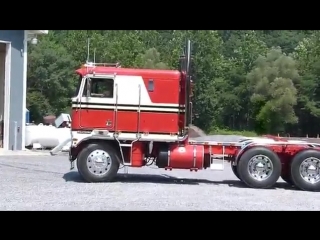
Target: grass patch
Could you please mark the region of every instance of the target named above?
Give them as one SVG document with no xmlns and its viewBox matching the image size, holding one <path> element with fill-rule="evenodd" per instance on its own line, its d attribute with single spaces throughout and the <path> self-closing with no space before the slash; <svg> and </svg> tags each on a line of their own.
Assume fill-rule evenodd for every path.
<svg viewBox="0 0 320 240">
<path fill-rule="evenodd" d="M 240 135 L 248 137 L 257 137 L 258 135 L 258 134 L 252 131 L 236 131 L 225 129 L 211 129 L 213 130 L 209 131 L 209 135 L 214 135 L 212 134 L 221 135 Z"/>
</svg>

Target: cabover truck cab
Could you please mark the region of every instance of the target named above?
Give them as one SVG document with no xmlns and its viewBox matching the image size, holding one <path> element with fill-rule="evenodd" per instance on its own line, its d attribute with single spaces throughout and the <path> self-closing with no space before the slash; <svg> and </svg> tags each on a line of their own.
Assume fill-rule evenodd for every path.
<svg viewBox="0 0 320 240">
<path fill-rule="evenodd" d="M 154 165 L 167 170 L 182 169 L 197 171 L 202 169 L 223 170 L 226 161 L 231 162 L 231 168 L 240 181 L 253 188 L 270 188 L 274 186 L 280 176 L 288 183 L 300 189 L 310 191 L 320 191 L 320 149 L 318 145 L 302 141 L 294 142 L 271 136 L 266 136 L 259 138 L 249 138 L 234 142 L 216 141 L 201 141 L 189 138 L 188 127 L 192 122 L 193 84 L 192 73 L 191 42 L 187 41 L 185 53 L 180 59 L 180 65 L 179 70 L 167 70 L 123 68 L 118 64 L 100 64 L 88 62 L 75 72 L 79 75 L 79 83 L 76 94 L 72 99 L 72 142 L 69 155 L 71 165 L 76 160 L 79 174 L 88 182 L 104 182 L 113 180 L 117 174 L 120 166 L 135 167 Z"/>
</svg>

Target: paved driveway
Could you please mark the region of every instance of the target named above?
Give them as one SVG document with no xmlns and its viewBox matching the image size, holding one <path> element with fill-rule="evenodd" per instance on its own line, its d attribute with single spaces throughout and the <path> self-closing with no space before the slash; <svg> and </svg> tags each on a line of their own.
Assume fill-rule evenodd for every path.
<svg viewBox="0 0 320 240">
<path fill-rule="evenodd" d="M 320 210 L 320 193 L 305 192 L 292 189 L 280 179 L 275 189 L 264 190 L 250 189 L 245 186 L 234 177 L 228 164 L 226 164 L 226 170 L 222 172 L 217 172 L 206 170 L 195 173 L 183 170 L 167 171 L 155 168 L 129 169 L 129 175 L 124 175 L 123 170 L 119 170 L 119 176 L 116 182 L 91 184 L 83 183 L 76 170 L 69 171 L 69 163 L 66 156 L 0 156 L 0 163 L 0 210 Z"/>
</svg>

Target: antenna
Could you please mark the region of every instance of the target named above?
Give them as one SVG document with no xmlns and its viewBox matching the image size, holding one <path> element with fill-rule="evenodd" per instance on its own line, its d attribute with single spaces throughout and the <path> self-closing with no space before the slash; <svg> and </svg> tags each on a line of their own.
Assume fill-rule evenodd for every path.
<svg viewBox="0 0 320 240">
<path fill-rule="evenodd" d="M 93 62 L 95 65 L 96 60 L 95 62 L 96 58 L 95 60 L 96 52 L 96 47 L 94 50 L 94 57 Z"/>
<path fill-rule="evenodd" d="M 88 38 L 87 41 L 87 64 L 89 62 L 90 56 L 90 38 Z"/>
</svg>

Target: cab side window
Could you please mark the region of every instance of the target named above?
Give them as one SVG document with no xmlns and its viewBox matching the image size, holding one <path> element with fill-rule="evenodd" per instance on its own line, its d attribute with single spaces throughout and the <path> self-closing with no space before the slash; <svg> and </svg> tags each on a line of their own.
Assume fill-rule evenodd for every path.
<svg viewBox="0 0 320 240">
<path fill-rule="evenodd" d="M 90 93 L 90 97 L 109 98 L 113 98 L 114 92 L 114 81 L 113 79 L 99 78 L 91 78 L 90 85 L 90 90 L 89 95 Z M 84 89 L 84 94 L 88 94 L 86 92 L 87 88 Z"/>
</svg>

